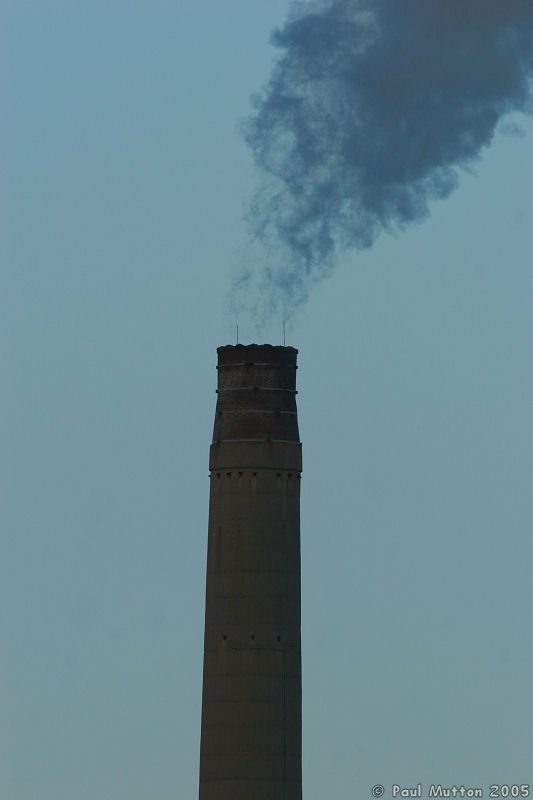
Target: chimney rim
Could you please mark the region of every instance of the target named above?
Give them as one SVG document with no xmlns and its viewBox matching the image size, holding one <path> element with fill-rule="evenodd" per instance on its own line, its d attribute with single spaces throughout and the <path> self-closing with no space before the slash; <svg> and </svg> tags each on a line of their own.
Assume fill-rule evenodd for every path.
<svg viewBox="0 0 533 800">
<path fill-rule="evenodd" d="M 235 351 L 233 350 L 242 351 L 249 350 L 266 349 L 281 352 L 285 352 L 298 353 L 298 349 L 292 346 L 278 345 L 273 345 L 268 343 L 260 344 L 255 343 L 245 344 L 240 343 L 233 345 L 229 344 L 217 347 L 217 352 L 219 353 L 225 351 Z"/>
</svg>

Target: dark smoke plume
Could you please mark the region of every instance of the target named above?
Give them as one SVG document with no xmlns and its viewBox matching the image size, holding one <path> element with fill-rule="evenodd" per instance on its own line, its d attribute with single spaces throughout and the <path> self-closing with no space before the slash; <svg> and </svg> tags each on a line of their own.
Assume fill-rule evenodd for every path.
<svg viewBox="0 0 533 800">
<path fill-rule="evenodd" d="M 264 266 L 240 275 L 240 289 L 247 289 L 255 282 L 263 296 L 262 305 L 286 314 L 306 300 L 310 286 L 331 271 L 338 252 L 350 247 L 369 248 L 382 231 L 401 229 L 428 216 L 430 200 L 447 197 L 458 185 L 459 169 L 468 167 L 491 142 L 500 118 L 511 112 L 531 112 L 533 61 L 533 0 L 317 0 L 313 2 L 293 2 L 287 23 L 272 33 L 272 42 L 280 52 L 267 87 L 254 101 L 255 113 L 244 123 L 244 133 L 260 172 L 260 183 L 247 211 L 253 239 L 265 252 Z"/>
</svg>

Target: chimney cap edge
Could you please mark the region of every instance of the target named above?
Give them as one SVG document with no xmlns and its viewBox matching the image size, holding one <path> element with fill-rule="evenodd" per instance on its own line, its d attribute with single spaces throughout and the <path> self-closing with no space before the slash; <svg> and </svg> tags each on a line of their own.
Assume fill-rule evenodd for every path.
<svg viewBox="0 0 533 800">
<path fill-rule="evenodd" d="M 252 343 L 247 345 L 242 344 L 230 345 L 230 344 L 217 347 L 217 352 L 238 350 L 259 349 L 267 349 L 277 351 L 282 351 L 298 353 L 298 349 L 292 346 L 274 345 L 268 343 L 262 344 Z"/>
</svg>

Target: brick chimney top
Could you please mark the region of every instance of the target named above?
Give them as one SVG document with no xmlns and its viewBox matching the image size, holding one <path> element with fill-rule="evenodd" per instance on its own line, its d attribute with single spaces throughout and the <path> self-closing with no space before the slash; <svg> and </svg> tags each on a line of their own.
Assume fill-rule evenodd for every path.
<svg viewBox="0 0 533 800">
<path fill-rule="evenodd" d="M 253 344 L 249 345 L 228 345 L 218 348 L 218 396 L 213 441 L 240 441 L 278 440 L 299 442 L 296 406 L 296 389 L 297 349 L 292 347 Z"/>
</svg>

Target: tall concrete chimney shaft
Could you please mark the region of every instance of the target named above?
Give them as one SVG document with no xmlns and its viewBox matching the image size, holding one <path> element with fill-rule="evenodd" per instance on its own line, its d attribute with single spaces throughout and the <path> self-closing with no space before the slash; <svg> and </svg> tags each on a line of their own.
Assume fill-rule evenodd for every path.
<svg viewBox="0 0 533 800">
<path fill-rule="evenodd" d="M 208 543 L 200 773 L 200 800 L 301 800 L 301 738 L 300 527 L 299 505 L 302 462 L 296 408 L 296 349 L 266 345 L 238 345 L 218 348 L 218 397 L 210 463 L 211 479 Z"/>
</svg>

